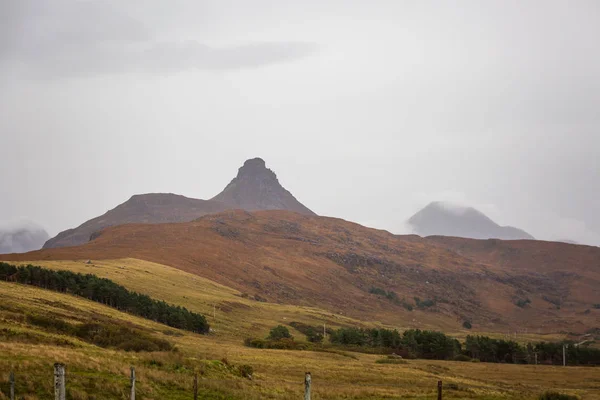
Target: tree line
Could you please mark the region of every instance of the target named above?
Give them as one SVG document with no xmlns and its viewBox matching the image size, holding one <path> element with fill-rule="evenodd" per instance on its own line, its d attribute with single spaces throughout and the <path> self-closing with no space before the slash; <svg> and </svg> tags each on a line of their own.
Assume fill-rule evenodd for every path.
<svg viewBox="0 0 600 400">
<path fill-rule="evenodd" d="M 10 281 L 42 288 L 63 293 L 67 293 L 86 298 L 134 315 L 165 324 L 171 327 L 204 334 L 209 332 L 209 325 L 203 315 L 189 311 L 185 307 L 170 305 L 163 301 L 155 300 L 146 295 L 130 291 L 108 279 L 98 277 L 92 274 L 84 274 L 61 270 L 53 270 L 31 265 L 17 267 L 8 263 L 0 262 L 0 280 Z"/>
<path fill-rule="evenodd" d="M 403 332 L 382 328 L 374 328 L 370 329 L 351 327 L 346 327 L 327 331 L 331 344 L 361 351 L 387 353 L 393 352 L 407 358 L 435 359 L 448 360 L 494 362 L 532 364 L 536 362 L 536 353 L 538 364 L 562 364 L 562 349 L 565 344 L 567 365 L 600 365 L 600 349 L 586 346 L 577 346 L 572 342 L 547 342 L 529 343 L 525 345 L 510 340 L 496 339 L 485 336 L 478 336 L 468 335 L 463 345 L 457 340 L 441 332 L 416 329 L 410 329 Z M 303 331 L 307 331 L 307 339 L 309 331 L 306 324 L 302 324 Z"/>
</svg>

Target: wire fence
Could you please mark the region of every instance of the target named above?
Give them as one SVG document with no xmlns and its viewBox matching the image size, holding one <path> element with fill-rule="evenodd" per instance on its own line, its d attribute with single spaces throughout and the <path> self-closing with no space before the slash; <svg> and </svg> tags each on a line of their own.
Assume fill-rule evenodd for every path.
<svg viewBox="0 0 600 400">
<path fill-rule="evenodd" d="M 66 371 L 66 365 L 61 363 L 56 363 L 54 366 L 53 383 L 54 381 L 54 400 L 66 400 L 67 389 L 68 381 Z M 130 400 L 136 400 L 136 374 L 135 367 L 131 366 L 130 373 L 129 384 L 127 388 Z M 16 377 L 14 371 L 11 371 L 9 375 L 9 385 L 8 398 L 11 400 L 24 400 L 25 396 L 14 397 L 18 395 L 15 391 Z M 311 400 L 311 394 L 313 390 L 313 385 L 312 374 L 306 371 L 303 384 L 304 386 L 304 400 Z M 192 390 L 189 397 L 198 400 L 199 392 L 199 386 L 198 373 L 193 375 Z M 441 379 L 437 383 L 437 399 L 442 400 L 443 392 L 443 385 Z M 215 381 L 231 383 L 235 382 L 234 380 L 222 379 L 211 379 L 211 381 Z M 78 373 L 69 373 L 72 375 Z M 329 382 L 327 385 L 332 386 Z"/>
</svg>

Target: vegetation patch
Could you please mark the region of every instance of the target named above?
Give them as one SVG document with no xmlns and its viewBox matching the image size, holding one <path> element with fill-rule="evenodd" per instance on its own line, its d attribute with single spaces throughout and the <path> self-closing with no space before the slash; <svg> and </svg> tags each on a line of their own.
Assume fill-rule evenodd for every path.
<svg viewBox="0 0 600 400">
<path fill-rule="evenodd" d="M 521 308 L 524 308 L 531 303 L 531 300 L 528 298 L 524 298 L 526 299 L 517 299 L 514 304 Z"/>
<path fill-rule="evenodd" d="M 391 290 L 387 291 L 381 288 L 375 287 L 370 288 L 369 293 L 384 297 L 395 304 L 402 306 L 409 311 L 413 311 L 413 306 L 403 298 L 401 300 L 395 292 Z"/>
<path fill-rule="evenodd" d="M 547 391 L 539 396 L 537 400 L 579 400 L 579 397 L 574 395 L 565 394 L 554 391 Z"/>
<path fill-rule="evenodd" d="M 377 359 L 375 362 L 379 364 L 408 364 L 408 362 L 401 357 L 394 355 L 389 355 L 388 357 L 380 359 Z"/>
<path fill-rule="evenodd" d="M 27 322 L 32 325 L 43 328 L 46 331 L 76 337 L 83 341 L 105 348 L 113 348 L 119 350 L 139 352 L 142 351 L 167 351 L 172 350 L 172 346 L 168 341 L 154 337 L 140 330 L 111 322 L 105 321 L 100 321 L 75 325 L 52 316 L 31 314 L 27 316 Z"/>
<path fill-rule="evenodd" d="M 422 300 L 418 297 L 414 297 L 415 303 L 417 307 L 422 309 L 424 308 L 428 308 L 433 306 L 436 304 L 436 300 L 434 299 L 428 299 Z"/>
<path fill-rule="evenodd" d="M 15 282 L 38 287 L 63 293 L 68 293 L 95 301 L 128 313 L 162 323 L 172 327 L 199 333 L 208 333 L 210 328 L 204 316 L 190 311 L 183 307 L 170 305 L 162 301 L 155 300 L 146 295 L 128 291 L 125 287 L 119 285 L 108 279 L 100 278 L 91 274 L 85 275 L 68 271 L 57 271 L 31 265 L 17 267 L 0 261 L 0 280 Z"/>
<path fill-rule="evenodd" d="M 312 326 L 304 323 L 298 322 L 291 322 L 290 325 L 291 326 L 299 331 L 305 335 L 307 340 L 312 343 L 322 343 L 324 338 L 322 331 L 319 326 Z M 326 329 L 325 332 L 330 334 L 334 331 L 331 329 Z"/>
</svg>

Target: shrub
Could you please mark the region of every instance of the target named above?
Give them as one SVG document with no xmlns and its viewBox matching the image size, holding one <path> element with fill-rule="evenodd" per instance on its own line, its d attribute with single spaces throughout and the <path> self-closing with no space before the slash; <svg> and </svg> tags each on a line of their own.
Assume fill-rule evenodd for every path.
<svg viewBox="0 0 600 400">
<path fill-rule="evenodd" d="M 529 304 L 531 303 L 531 300 L 528 298 L 524 299 L 518 299 L 515 303 L 518 307 L 523 308 L 524 308 Z"/>
<path fill-rule="evenodd" d="M 418 297 L 414 297 L 415 303 L 418 308 L 426 308 L 434 306 L 436 304 L 436 300 L 432 299 L 428 299 L 422 300 Z"/>
<path fill-rule="evenodd" d="M 600 309 L 600 303 L 596 303 L 598 304 L 594 304 L 593 307 L 595 309 Z"/>
<path fill-rule="evenodd" d="M 272 328 L 268 337 L 269 340 L 292 339 L 293 339 L 292 336 L 289 331 L 288 328 L 282 325 L 279 325 L 273 328 Z"/>
<path fill-rule="evenodd" d="M 453 390 L 459 390 L 459 385 L 455 383 L 448 383 L 444 384 L 444 386 L 446 389 Z"/>
<path fill-rule="evenodd" d="M 379 359 L 375 361 L 376 363 L 381 364 L 407 364 L 409 363 L 405 360 L 396 358 L 382 358 L 384 359 Z"/>
<path fill-rule="evenodd" d="M 555 391 L 548 391 L 541 394 L 538 398 L 538 400 L 579 400 L 579 397 L 574 395 L 563 394 Z"/>
<path fill-rule="evenodd" d="M 253 368 L 252 366 L 245 364 L 238 366 L 239 375 L 245 378 L 252 379 L 253 373 L 254 373 Z"/>
<path fill-rule="evenodd" d="M 472 358 L 468 356 L 463 354 L 459 354 L 453 358 L 453 361 L 465 362 L 469 362 L 472 361 Z"/>
<path fill-rule="evenodd" d="M 467 329 L 471 329 L 472 327 L 472 325 L 470 321 L 464 321 L 462 326 Z"/>
</svg>

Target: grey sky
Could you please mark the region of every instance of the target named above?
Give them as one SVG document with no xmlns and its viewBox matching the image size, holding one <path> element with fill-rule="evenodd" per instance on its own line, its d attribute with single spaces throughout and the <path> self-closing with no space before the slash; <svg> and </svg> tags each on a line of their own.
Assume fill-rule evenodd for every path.
<svg viewBox="0 0 600 400">
<path fill-rule="evenodd" d="M 226 185 L 246 158 L 262 156 L 288 190 L 313 211 L 401 233 L 408 217 L 432 200 L 450 200 L 475 206 L 501 224 L 515 225 L 542 239 L 569 239 L 600 246 L 600 53 L 597 49 L 600 35 L 600 4 L 596 1 L 370 1 L 314 0 L 124 1 L 8 0 L 0 3 L 0 221 L 26 216 L 44 226 L 51 235 L 105 212 L 138 192 L 172 192 L 199 198 L 211 198 Z"/>
</svg>

